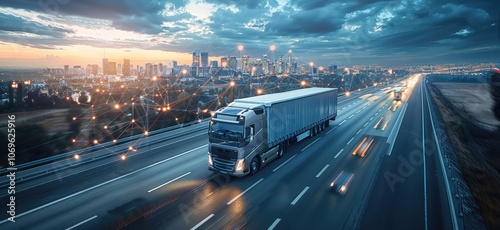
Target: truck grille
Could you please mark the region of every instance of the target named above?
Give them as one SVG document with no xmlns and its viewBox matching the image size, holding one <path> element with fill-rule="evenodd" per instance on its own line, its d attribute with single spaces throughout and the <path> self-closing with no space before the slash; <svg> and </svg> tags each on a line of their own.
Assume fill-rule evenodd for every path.
<svg viewBox="0 0 500 230">
<path fill-rule="evenodd" d="M 213 166 L 218 170 L 230 172 L 233 172 L 234 170 L 235 161 L 233 160 L 229 160 L 223 159 L 216 157 L 214 157 L 212 158 L 213 162 Z"/>
</svg>

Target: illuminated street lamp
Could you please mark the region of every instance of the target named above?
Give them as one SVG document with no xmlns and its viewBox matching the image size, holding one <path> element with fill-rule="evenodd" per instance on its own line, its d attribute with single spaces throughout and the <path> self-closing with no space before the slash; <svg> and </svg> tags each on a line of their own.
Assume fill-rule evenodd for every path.
<svg viewBox="0 0 500 230">
<path fill-rule="evenodd" d="M 233 81 L 231 81 L 230 84 L 231 87 L 234 87 L 235 86 L 235 82 Z"/>
<path fill-rule="evenodd" d="M 259 95 L 263 93 L 262 89 L 258 89 L 257 91 L 257 95 L 258 93 Z"/>
</svg>

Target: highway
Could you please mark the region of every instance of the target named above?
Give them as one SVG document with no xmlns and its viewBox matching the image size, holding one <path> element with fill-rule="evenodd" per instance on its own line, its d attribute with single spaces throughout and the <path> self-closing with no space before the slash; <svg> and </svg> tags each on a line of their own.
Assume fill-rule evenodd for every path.
<svg viewBox="0 0 500 230">
<path fill-rule="evenodd" d="M 134 146 L 138 150 L 127 155 L 127 160 L 120 160 L 119 155 L 79 165 L 66 164 L 65 168 L 36 178 L 16 182 L 16 223 L 8 222 L 5 212 L 2 208 L 0 229 L 106 229 L 110 228 L 139 229 L 315 229 L 442 229 L 441 210 L 435 176 L 436 164 L 429 117 L 422 85 L 420 80 L 414 88 L 406 91 L 402 101 L 394 108 L 392 94 L 379 87 L 373 87 L 339 98 L 338 115 L 329 128 L 315 136 L 291 145 L 283 158 L 275 160 L 254 175 L 236 179 L 208 171 L 207 160 L 207 122 L 156 135 Z M 336 194 L 329 190 L 330 183 L 342 171 L 354 172 L 354 177 L 345 194 Z M 353 156 L 352 153 L 365 137 L 374 139 L 365 157 Z M 8 203 L 7 189 L 2 188 L 1 204 Z M 411 163 L 408 168 L 401 169 L 401 158 Z M 394 173 L 392 183 L 388 183 L 386 178 L 389 173 Z M 402 123 L 399 129 L 398 120 Z"/>
</svg>

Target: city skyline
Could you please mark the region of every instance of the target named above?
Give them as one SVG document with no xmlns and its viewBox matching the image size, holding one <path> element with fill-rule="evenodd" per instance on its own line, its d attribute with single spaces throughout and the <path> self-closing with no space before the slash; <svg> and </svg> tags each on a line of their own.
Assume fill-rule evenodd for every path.
<svg viewBox="0 0 500 230">
<path fill-rule="evenodd" d="M 110 60 L 130 59 L 130 64 L 141 65 L 148 63 L 167 63 L 175 60 L 180 64 L 191 64 L 193 51 L 208 52 L 210 60 L 218 60 L 224 56 L 236 56 L 240 62 L 242 56 L 248 56 L 252 59 L 266 55 L 276 60 L 291 51 L 304 63 L 314 62 L 318 66 L 327 66 L 333 63 L 341 65 L 374 64 L 387 65 L 410 64 L 439 64 L 446 63 L 499 62 L 500 20 L 499 13 L 492 1 L 482 2 L 463 0 L 440 2 L 425 0 L 419 2 L 405 1 L 347 1 L 343 3 L 333 3 L 328 1 L 264 0 L 231 2 L 226 0 L 151 1 L 147 2 L 87 1 L 83 2 L 63 1 L 33 2 L 23 0 L 19 1 L 4 1 L 0 3 L 0 40 L 0 67 L 61 67 L 65 65 L 76 65 L 99 64 L 104 57 Z"/>
</svg>

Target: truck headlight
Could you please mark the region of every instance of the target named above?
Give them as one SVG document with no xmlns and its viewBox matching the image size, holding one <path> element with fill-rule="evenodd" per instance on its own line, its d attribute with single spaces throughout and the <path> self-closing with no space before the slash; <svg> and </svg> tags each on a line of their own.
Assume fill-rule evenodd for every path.
<svg viewBox="0 0 500 230">
<path fill-rule="evenodd" d="M 236 164 L 236 171 L 243 171 L 244 161 L 244 159 L 239 159 Z"/>
<path fill-rule="evenodd" d="M 208 156 L 208 160 L 209 166 L 213 166 L 213 163 L 212 158 L 209 154 Z"/>
</svg>

